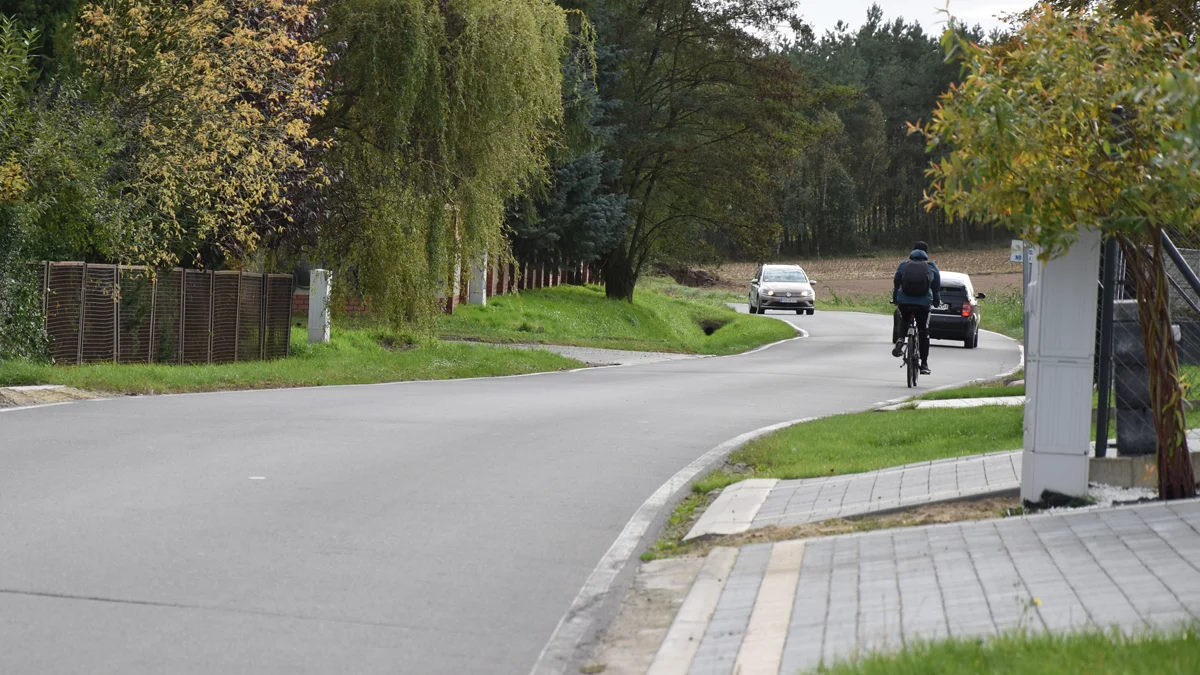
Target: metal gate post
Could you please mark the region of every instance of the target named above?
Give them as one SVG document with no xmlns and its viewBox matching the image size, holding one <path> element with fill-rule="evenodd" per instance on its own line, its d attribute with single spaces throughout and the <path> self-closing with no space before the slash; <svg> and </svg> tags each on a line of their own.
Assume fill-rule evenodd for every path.
<svg viewBox="0 0 1200 675">
<path fill-rule="evenodd" d="M 260 274 L 260 285 L 261 287 L 260 300 L 259 333 L 260 339 L 259 350 L 260 356 L 260 360 L 266 360 L 266 341 L 267 319 L 267 294 L 269 289 L 267 273 Z"/>
<path fill-rule="evenodd" d="M 240 339 L 240 311 L 242 288 L 242 282 L 245 271 L 238 271 L 238 278 L 237 295 L 235 319 L 234 354 L 234 362 L 239 361 Z"/>
<path fill-rule="evenodd" d="M 180 312 L 178 336 L 178 346 L 177 361 L 180 365 L 184 363 L 184 353 L 186 317 L 186 307 L 187 269 L 181 269 L 180 302 Z"/>
<path fill-rule="evenodd" d="M 48 308 L 49 277 L 51 264 L 48 260 L 42 263 L 43 271 L 43 291 L 42 300 L 43 324 L 48 327 L 47 322 Z"/>
<path fill-rule="evenodd" d="M 1098 394 L 1098 402 L 1096 418 L 1096 436 L 1095 457 L 1108 457 L 1108 436 L 1109 406 L 1112 372 L 1112 353 L 1116 268 L 1118 264 L 1118 251 L 1116 239 L 1110 237 L 1105 243 L 1103 250 L 1103 270 L 1101 316 L 1101 330 L 1098 360 L 1097 386 Z"/>
<path fill-rule="evenodd" d="M 151 364 L 155 362 L 154 354 L 155 340 L 157 284 L 157 271 L 152 271 L 150 276 L 151 292 L 150 324 L 148 358 L 147 363 Z"/>
<path fill-rule="evenodd" d="M 87 269 L 87 262 L 83 263 L 81 282 L 80 297 L 79 332 L 77 346 L 77 364 L 83 364 L 83 353 L 84 333 L 86 321 L 86 291 Z"/>
<path fill-rule="evenodd" d="M 120 332 L 120 303 L 121 295 L 120 291 L 121 275 L 121 265 L 114 265 L 114 271 L 115 285 L 113 302 L 114 320 L 114 327 L 113 332 L 114 336 L 113 355 L 114 363 L 120 363 L 119 356 L 120 352 L 119 348 Z"/>
<path fill-rule="evenodd" d="M 207 342 L 207 356 L 206 363 L 211 364 L 213 360 L 214 317 L 215 273 L 211 269 L 205 272 L 208 276 L 210 285 L 209 306 L 209 316 Z"/>
</svg>

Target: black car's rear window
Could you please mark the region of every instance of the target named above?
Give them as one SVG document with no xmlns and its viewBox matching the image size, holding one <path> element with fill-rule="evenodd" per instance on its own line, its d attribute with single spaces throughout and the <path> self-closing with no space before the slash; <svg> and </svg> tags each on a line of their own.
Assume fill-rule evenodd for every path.
<svg viewBox="0 0 1200 675">
<path fill-rule="evenodd" d="M 967 295 L 965 287 L 957 286 L 943 286 L 941 290 L 941 298 L 945 301 L 961 303 L 967 299 Z"/>
</svg>

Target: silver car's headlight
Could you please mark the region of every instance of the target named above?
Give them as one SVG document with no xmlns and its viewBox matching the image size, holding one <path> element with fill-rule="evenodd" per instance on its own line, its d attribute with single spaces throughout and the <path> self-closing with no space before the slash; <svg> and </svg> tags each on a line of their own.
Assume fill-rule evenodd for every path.
<svg viewBox="0 0 1200 675">
<path fill-rule="evenodd" d="M 765 293 L 769 296 L 774 296 L 775 294 L 776 293 L 772 290 L 766 290 Z"/>
<path fill-rule="evenodd" d="M 806 291 L 801 291 L 800 296 L 803 297 L 810 297 L 813 295 L 813 291 L 809 290 L 804 290 Z"/>
</svg>

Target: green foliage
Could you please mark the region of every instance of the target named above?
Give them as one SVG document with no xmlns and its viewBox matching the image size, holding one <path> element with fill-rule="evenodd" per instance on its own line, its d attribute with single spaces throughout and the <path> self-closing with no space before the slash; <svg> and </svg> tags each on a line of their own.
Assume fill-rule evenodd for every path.
<svg viewBox="0 0 1200 675">
<path fill-rule="evenodd" d="M 966 75 L 962 84 L 949 92 L 923 133 L 932 152 L 949 145 L 954 151 L 931 166 L 932 187 L 929 204 L 957 215 L 1001 218 L 1052 258 L 1071 245 L 1080 227 L 1095 227 L 1148 242 L 1152 230 L 1167 222 L 1188 230 L 1195 226 L 1195 196 L 1200 190 L 1200 150 L 1193 141 L 1199 126 L 1200 84 L 1196 82 L 1197 53 L 1176 35 L 1157 30 L 1148 17 L 1119 20 L 1104 6 L 1082 17 L 1040 9 L 1019 33 L 1019 46 L 986 48 L 949 33 L 946 46 L 962 59 Z"/>
<path fill-rule="evenodd" d="M 42 317 L 40 278 L 27 269 L 18 266 L 14 269 L 6 270 L 0 269 L 0 361 L 11 359 L 32 360 L 43 360 L 47 353 L 48 345 Z"/>
<path fill-rule="evenodd" d="M 551 184 L 542 199 L 520 199 L 509 206 L 508 219 L 513 255 L 522 262 L 556 264 L 565 260 L 591 262 L 610 251 L 624 233 L 627 199 L 625 195 L 607 192 L 619 173 L 619 162 L 604 160 L 600 152 L 590 152 L 560 164 L 554 170 Z"/>
<path fill-rule="evenodd" d="M 40 56 L 39 70 L 43 81 L 59 76 L 62 66 L 71 63 L 72 51 L 72 36 L 80 0 L 0 0 L 0 14 L 11 18 L 24 29 L 37 30 L 37 35 L 33 43 L 33 51 Z"/>
<path fill-rule="evenodd" d="M 562 61 L 567 49 L 567 14 L 547 0 L 515 3 L 498 0 L 348 0 L 330 7 L 328 44 L 340 57 L 331 74 L 338 93 L 318 130 L 334 144 L 330 167 L 335 177 L 333 218 L 320 252 L 346 282 L 337 289 L 369 295 L 374 306 L 395 324 L 431 325 L 437 293 L 453 287 L 461 270 L 486 251 L 495 259 L 507 251 L 502 229 L 505 201 L 545 177 L 547 148 L 554 142 L 562 119 Z"/>
<path fill-rule="evenodd" d="M 37 30 L 20 30 L 15 23 L 0 14 L 0 358 L 25 358 L 41 356 L 45 350 L 45 337 L 41 326 L 38 287 L 31 274 L 21 264 L 21 255 L 28 237 L 29 224 L 24 217 L 25 203 L 30 186 L 27 165 L 23 152 L 29 143 L 31 119 L 27 107 L 27 86 L 33 75 L 31 49 L 37 38 Z"/>
</svg>

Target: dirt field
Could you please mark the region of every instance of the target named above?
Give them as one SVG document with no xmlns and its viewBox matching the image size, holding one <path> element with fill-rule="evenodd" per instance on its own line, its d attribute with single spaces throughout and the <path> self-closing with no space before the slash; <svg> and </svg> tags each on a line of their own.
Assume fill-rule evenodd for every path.
<svg viewBox="0 0 1200 675">
<path fill-rule="evenodd" d="M 773 262 L 801 264 L 811 277 L 819 281 L 818 294 L 822 288 L 842 296 L 878 295 L 890 290 L 895 269 L 904 254 L 894 254 L 869 257 L 856 257 L 809 259 L 783 259 Z M 1020 264 L 1009 262 L 1009 250 L 1005 248 L 975 251 L 937 252 L 931 256 L 942 270 L 969 273 L 978 292 L 992 293 L 1004 288 L 1019 288 L 1021 281 Z M 720 278 L 722 288 L 738 291 L 744 291 L 757 266 L 753 263 L 728 263 L 708 270 Z"/>
</svg>

